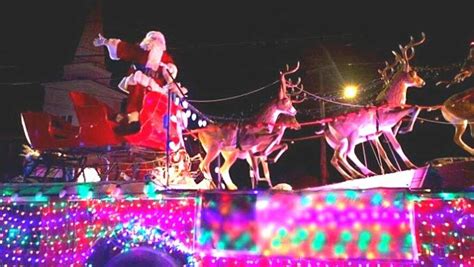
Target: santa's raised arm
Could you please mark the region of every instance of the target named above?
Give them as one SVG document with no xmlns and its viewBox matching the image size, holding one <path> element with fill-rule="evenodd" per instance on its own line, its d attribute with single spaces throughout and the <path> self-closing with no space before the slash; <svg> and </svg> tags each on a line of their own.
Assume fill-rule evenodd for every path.
<svg viewBox="0 0 474 267">
<path fill-rule="evenodd" d="M 134 124 L 128 129 L 118 129 L 125 134 L 134 133 L 140 129 L 139 118 L 139 112 L 142 107 L 143 98 L 146 90 L 156 91 L 166 93 L 168 88 L 173 84 L 178 72 L 178 70 L 171 56 L 166 52 L 166 43 L 164 35 L 158 31 L 149 31 L 140 44 L 133 44 L 114 38 L 106 38 L 100 34 L 93 42 L 95 47 L 104 46 L 107 48 L 109 55 L 112 60 L 121 60 L 133 63 L 134 67 L 130 69 L 129 73 L 119 84 L 119 88 L 129 93 L 127 104 L 127 117 L 129 124 Z"/>
</svg>

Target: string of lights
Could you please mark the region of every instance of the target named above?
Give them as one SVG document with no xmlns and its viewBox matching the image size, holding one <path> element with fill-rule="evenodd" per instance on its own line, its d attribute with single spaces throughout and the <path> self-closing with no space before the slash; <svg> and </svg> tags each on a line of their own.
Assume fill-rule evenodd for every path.
<svg viewBox="0 0 474 267">
<path fill-rule="evenodd" d="M 203 100 L 205 99 L 197 100 L 199 99 L 192 100 L 188 100 L 188 102 L 195 103 L 209 103 L 222 102 L 230 100 L 236 99 L 249 95 L 254 94 L 263 90 L 279 82 L 279 80 L 276 80 L 268 84 L 254 90 L 252 90 L 248 92 L 237 95 L 232 96 L 228 97 L 219 98 L 215 99 L 211 99 Z"/>
<path fill-rule="evenodd" d="M 359 108 L 371 103 L 374 99 L 374 96 L 380 92 L 382 83 L 381 79 L 377 78 L 370 81 L 366 84 L 358 87 L 360 93 L 358 99 L 358 103 L 350 103 L 343 100 L 340 96 L 340 91 L 331 91 L 323 93 L 314 93 L 304 89 L 305 96 L 302 100 L 324 101 L 331 105 L 325 106 L 325 111 L 329 113 L 334 112 L 340 112 L 347 108 Z M 186 114 L 189 118 L 194 117 L 192 113 L 196 114 L 201 118 L 209 122 L 218 121 L 243 121 L 250 120 L 253 116 L 245 115 L 242 111 L 240 114 L 220 115 L 209 115 L 205 114 L 188 103 L 215 103 L 238 99 L 260 92 L 278 83 L 278 79 L 263 86 L 238 95 L 212 99 L 194 99 L 178 100 L 182 103 L 186 103 L 186 108 L 190 110 L 192 114 Z M 454 63 L 446 66 L 425 66 L 415 67 L 416 70 L 423 74 L 426 79 L 437 77 L 443 72 L 448 72 L 460 67 L 462 63 Z M 310 108 L 302 109 L 298 109 L 300 114 L 319 116 L 320 112 L 314 108 Z M 115 97 L 108 95 L 95 93 L 91 93 L 91 95 L 98 97 L 116 100 L 121 100 L 124 98 Z M 35 82 L 17 82 L 13 83 L 3 83 L 0 85 L 20 85 L 31 84 Z M 59 91 L 69 91 L 66 89 L 48 85 L 48 89 Z M 435 123 L 450 124 L 424 118 L 418 118 L 422 120 Z M 245 112 L 249 114 L 255 111 L 257 108 L 252 108 Z M 100 77 L 93 80 L 107 79 L 111 79 L 108 77 Z M 358 63 L 345 63 L 348 65 L 353 65 Z M 261 103 L 258 108 L 260 108 L 265 103 Z M 67 80 L 57 80 L 60 81 L 69 81 Z M 374 61 L 369 64 L 375 64 Z"/>
</svg>

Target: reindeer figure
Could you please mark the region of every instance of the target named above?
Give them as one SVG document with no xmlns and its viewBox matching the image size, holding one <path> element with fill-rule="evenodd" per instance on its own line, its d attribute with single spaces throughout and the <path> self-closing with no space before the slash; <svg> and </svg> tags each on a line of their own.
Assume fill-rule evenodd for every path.
<svg viewBox="0 0 474 267">
<path fill-rule="evenodd" d="M 375 140 L 381 133 L 385 136 L 400 157 L 409 168 L 417 168 L 407 157 L 404 153 L 400 145 L 396 139 L 392 128 L 398 124 L 402 119 L 410 114 L 417 113 L 421 110 L 416 106 L 405 106 L 391 107 L 386 105 L 384 106 L 375 106 L 360 110 L 356 113 L 350 113 L 329 123 L 328 127 L 331 134 L 336 140 L 336 144 L 334 154 L 331 162 L 335 168 L 339 171 L 344 178 L 349 179 L 364 177 L 361 173 L 354 169 L 347 161 L 347 157 L 354 154 L 355 146 L 358 144 L 368 140 Z M 341 166 L 345 168 L 348 172 L 344 171 Z"/>
<path fill-rule="evenodd" d="M 455 132 L 453 138 L 455 143 L 470 154 L 474 156 L 474 149 L 465 143 L 462 139 L 462 137 L 467 128 L 469 123 L 471 133 L 471 137 L 474 137 L 474 88 L 471 88 L 460 93 L 454 95 L 450 97 L 445 101 L 441 107 L 442 114 L 446 121 L 450 122 L 455 128 Z"/>
<path fill-rule="evenodd" d="M 460 83 L 464 81 L 465 79 L 470 77 L 474 72 L 474 41 L 470 43 L 470 48 L 469 53 L 462 66 L 458 73 L 455 75 L 452 81 L 440 81 L 435 84 L 437 85 L 442 84 L 446 84 L 446 88 L 454 84 Z"/>
<path fill-rule="evenodd" d="M 379 107 L 371 107 L 366 109 L 362 109 L 355 113 L 351 113 L 340 116 L 333 121 L 329 123 L 327 129 L 324 130 L 324 135 L 328 144 L 334 149 L 334 154 L 331 162 L 344 178 L 350 179 L 372 175 L 376 174 L 370 170 L 359 160 L 355 154 L 355 145 L 368 141 L 372 141 L 383 159 L 391 171 L 397 170 L 390 161 L 378 138 L 383 133 L 394 147 L 398 154 L 408 167 L 417 167 L 408 160 L 396 138 L 392 128 L 398 128 L 403 118 L 407 115 L 411 114 L 412 118 L 408 126 L 400 132 L 408 132 L 412 130 L 417 117 L 420 111 L 420 108 L 405 107 L 406 99 L 406 92 L 409 87 L 421 87 L 425 85 L 424 80 L 418 76 L 416 71 L 409 66 L 409 62 L 414 56 L 414 47 L 422 44 L 425 40 L 425 34 L 422 32 L 422 40 L 415 42 L 412 36 L 408 45 L 403 46 L 399 46 L 401 53 L 391 51 L 395 56 L 395 62 L 390 64 L 386 61 L 386 67 L 379 71 L 385 84 L 385 88 L 381 94 L 377 97 L 378 101 L 384 104 Z M 363 174 L 356 170 L 348 163 L 347 158 L 350 158 Z M 395 72 L 395 66 L 399 69 Z M 411 51 L 410 55 L 407 51 Z M 396 123 L 393 123 L 395 118 Z"/>
<path fill-rule="evenodd" d="M 299 67 L 299 61 L 297 66 L 290 71 L 287 65 L 287 71 L 280 73 L 280 87 L 278 97 L 267 104 L 259 114 L 250 122 L 239 123 L 235 122 L 216 124 L 212 124 L 202 129 L 197 130 L 198 139 L 206 152 L 206 154 L 200 165 L 200 168 L 207 180 L 213 181 L 209 167 L 211 162 L 222 153 L 226 160 L 220 168 L 220 172 L 224 182 L 228 189 L 236 191 L 237 187 L 232 181 L 229 172 L 230 168 L 239 155 L 239 151 L 251 151 L 256 149 L 260 141 L 262 136 L 266 137 L 274 132 L 275 123 L 280 114 L 286 114 L 294 116 L 297 112 L 293 105 L 291 98 L 291 94 L 288 94 L 287 89 L 297 87 L 299 83 L 293 84 L 286 79 L 286 75 L 296 72 Z M 255 165 L 251 168 L 255 170 L 259 167 Z M 258 177 L 253 178 L 256 181 Z"/>
<path fill-rule="evenodd" d="M 259 180 L 265 180 L 271 188 L 273 187 L 270 176 L 270 173 L 268 163 L 275 163 L 288 148 L 287 143 L 280 144 L 282 138 L 287 128 L 295 130 L 299 130 L 301 126 L 294 116 L 282 114 L 278 117 L 273 133 L 258 136 L 256 145 L 247 151 L 238 150 L 236 151 L 225 151 L 221 154 L 226 158 L 232 158 L 228 153 L 238 153 L 238 158 L 242 159 L 246 159 L 250 167 L 250 175 L 252 184 L 252 188 L 255 188 Z M 264 174 L 264 178 L 262 179 L 259 174 L 259 162 L 262 166 Z M 270 155 L 278 150 L 278 153 L 272 158 L 268 158 Z"/>
<path fill-rule="evenodd" d="M 424 80 L 418 76 L 417 72 L 410 66 L 409 61 L 414 57 L 415 53 L 414 47 L 420 45 L 427 39 L 424 33 L 422 33 L 422 37 L 419 41 L 415 42 L 413 37 L 410 37 L 410 41 L 406 46 L 399 45 L 400 54 L 394 51 L 392 51 L 395 57 L 394 63 L 390 64 L 385 61 L 386 67 L 382 70 L 378 70 L 382 77 L 380 78 L 385 82 L 385 87 L 377 97 L 376 101 L 380 101 L 392 106 L 406 105 L 406 92 L 409 87 L 415 87 L 420 88 L 424 86 L 425 84 Z M 408 51 L 412 52 L 408 56 Z M 393 69 L 398 66 L 398 70 Z M 386 72 L 391 71 L 390 74 Z"/>
</svg>

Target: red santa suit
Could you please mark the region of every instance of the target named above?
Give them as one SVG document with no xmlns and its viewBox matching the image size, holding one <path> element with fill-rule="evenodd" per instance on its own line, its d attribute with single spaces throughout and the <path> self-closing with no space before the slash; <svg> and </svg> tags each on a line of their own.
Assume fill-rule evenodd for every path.
<svg viewBox="0 0 474 267">
<path fill-rule="evenodd" d="M 158 59 L 159 67 L 155 70 L 147 66 L 148 64 L 150 51 L 143 50 L 138 44 L 132 44 L 122 41 L 118 41 L 115 49 L 109 49 L 110 57 L 115 60 L 122 60 L 134 63 L 136 68 L 129 71 L 129 75 L 125 78 L 122 81 L 119 85 L 120 88 L 129 92 L 129 96 L 127 102 L 126 112 L 129 113 L 141 110 L 146 88 L 147 89 L 158 91 L 165 93 L 167 91 L 162 87 L 168 84 L 163 74 L 166 70 L 168 64 L 175 64 L 171 56 L 167 51 L 163 51 L 161 60 Z"/>
</svg>

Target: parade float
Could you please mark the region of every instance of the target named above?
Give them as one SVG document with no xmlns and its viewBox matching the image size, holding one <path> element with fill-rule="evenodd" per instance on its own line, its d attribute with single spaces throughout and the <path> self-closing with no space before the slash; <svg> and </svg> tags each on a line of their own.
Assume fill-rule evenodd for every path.
<svg viewBox="0 0 474 267">
<path fill-rule="evenodd" d="M 90 95 L 78 92 L 70 93 L 70 99 L 74 105 L 79 125 L 73 125 L 55 116 L 42 112 L 23 112 L 21 116 L 26 138 L 24 178 L 35 178 L 37 183 L 9 183 L 0 185 L 0 263 L 9 266 L 319 266 L 473 266 L 474 233 L 473 184 L 474 162 L 473 158 L 449 158 L 435 160 L 417 168 L 406 156 L 396 138 L 397 133 L 410 132 L 420 111 L 424 109 L 441 109 L 448 122 L 464 122 L 464 131 L 471 116 L 453 108 L 452 101 L 462 101 L 462 111 L 470 111 L 472 90 L 448 100 L 443 107 L 423 107 L 405 104 L 408 87 L 421 87 L 426 83 L 409 64 L 414 55 L 414 48 L 425 41 L 424 34 L 419 41 L 412 39 L 395 54 L 395 61 L 379 71 L 386 86 L 377 103 L 333 117 L 298 123 L 294 120 L 296 95 L 306 92 L 299 82 L 293 83 L 286 77 L 297 71 L 299 66 L 280 71 L 278 95 L 250 122 L 215 122 L 202 115 L 201 128 L 187 130 L 185 120 L 198 112 L 183 97 L 166 90 L 151 90 L 146 92 L 139 118 L 141 128 L 135 133 L 122 135 L 115 132 L 117 112 Z M 270 190 L 257 190 L 255 186 L 261 178 L 258 169 L 260 164 L 266 165 L 272 154 L 276 152 L 275 162 L 287 148 L 281 142 L 286 127 L 302 127 L 317 124 L 324 126 L 319 134 L 335 151 L 331 162 L 347 181 L 323 186 L 293 190 L 288 186 L 272 185 L 267 170 L 263 179 L 270 185 Z M 358 159 L 354 151 L 355 146 L 364 142 L 373 142 L 389 170 L 378 176 Z M 228 171 L 237 158 L 248 159 L 253 171 L 251 179 L 254 190 L 237 190 Z M 205 149 L 206 155 L 191 157 L 182 144 L 184 135 L 195 136 Z M 392 164 L 379 140 L 382 135 L 386 137 L 408 169 L 400 170 Z M 224 182 L 215 181 L 208 166 L 220 153 L 226 160 L 219 170 Z M 281 116 L 289 116 L 292 120 L 281 120 Z M 409 126 L 401 127 L 405 117 Z"/>
</svg>

